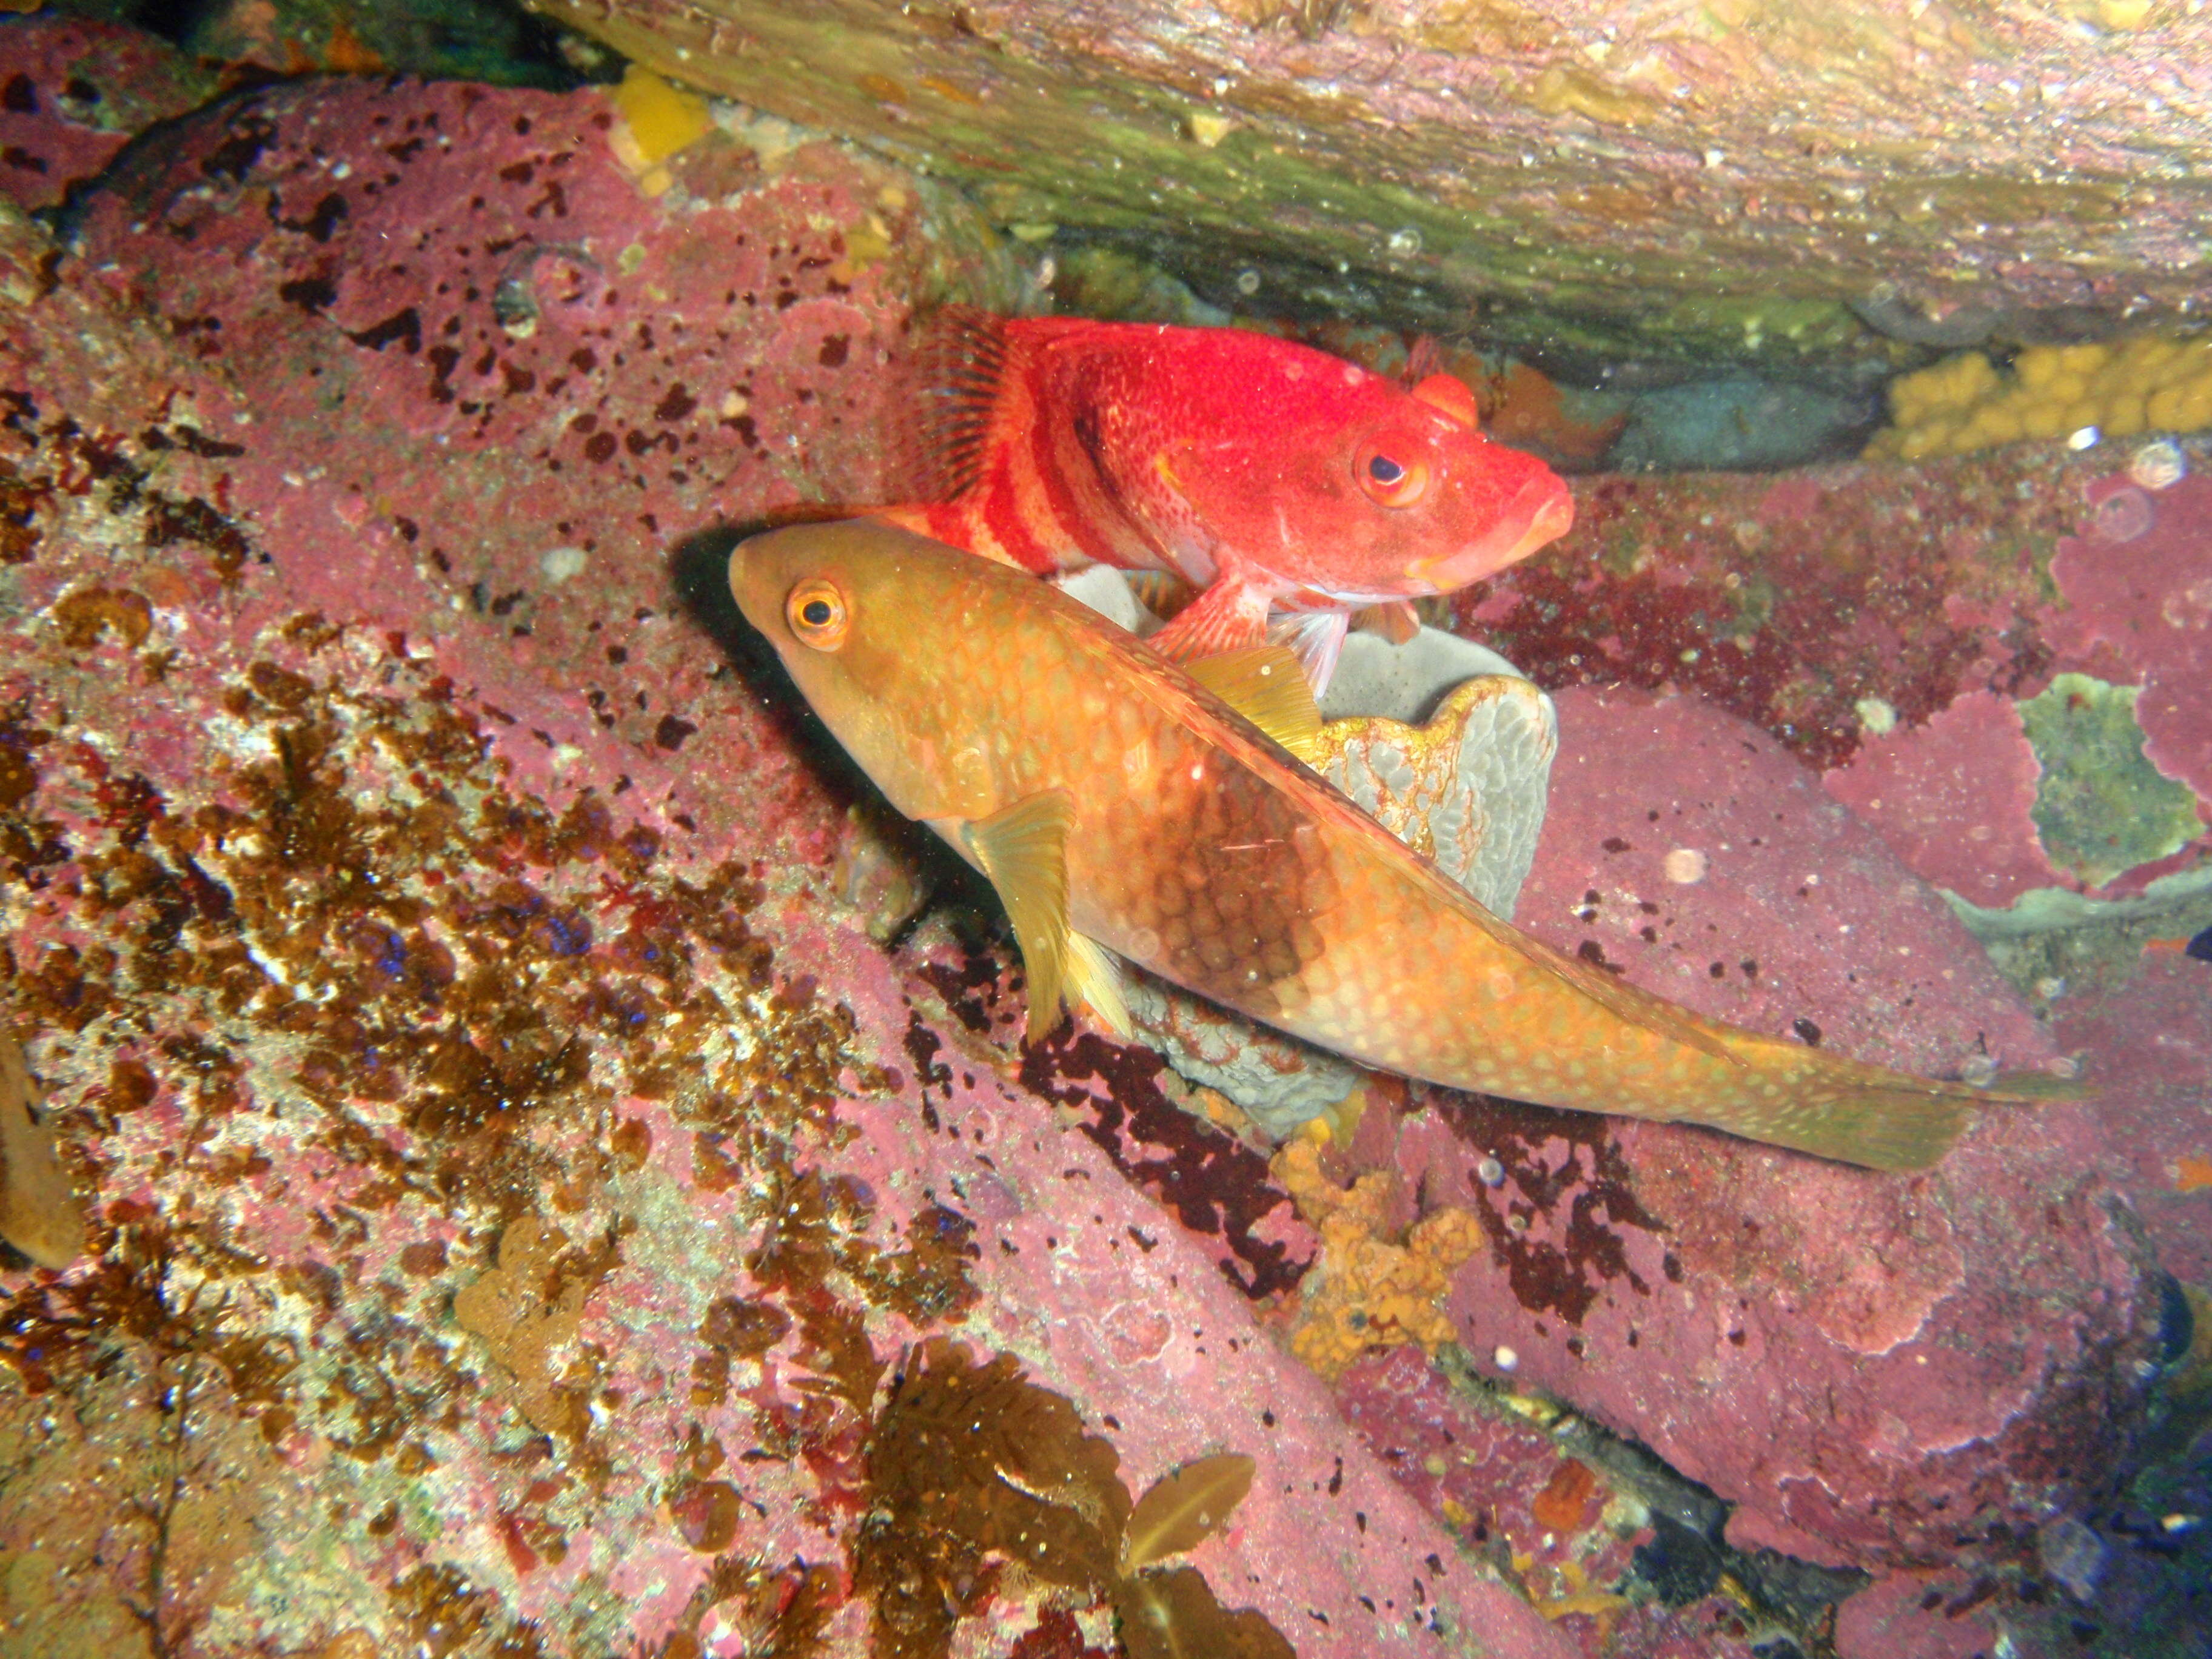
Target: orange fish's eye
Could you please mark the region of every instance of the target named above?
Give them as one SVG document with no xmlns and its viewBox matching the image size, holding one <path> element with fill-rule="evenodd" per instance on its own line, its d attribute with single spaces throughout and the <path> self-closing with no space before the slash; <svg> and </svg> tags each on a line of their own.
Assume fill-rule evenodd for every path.
<svg viewBox="0 0 2212 1659">
<path fill-rule="evenodd" d="M 1363 446 L 1355 458 L 1354 467 L 1356 480 L 1370 498 L 1385 507 L 1411 507 L 1421 500 L 1428 489 L 1431 475 L 1427 463 L 1419 459 L 1400 459 L 1376 443 Z"/>
<path fill-rule="evenodd" d="M 808 578 L 795 584 L 786 601 L 786 619 L 793 635 L 803 643 L 820 651 L 834 652 L 843 644 L 849 626 L 849 615 L 843 594 L 835 584 L 821 578 Z"/>
</svg>

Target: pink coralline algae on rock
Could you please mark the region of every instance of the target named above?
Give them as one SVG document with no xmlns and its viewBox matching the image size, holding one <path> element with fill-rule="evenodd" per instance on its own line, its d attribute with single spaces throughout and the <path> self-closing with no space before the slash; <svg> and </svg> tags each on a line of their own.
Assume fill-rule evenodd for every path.
<svg viewBox="0 0 2212 1659">
<path fill-rule="evenodd" d="M 1462 1531 L 1470 1543 L 1506 1561 L 1534 1604 L 1587 1654 L 1621 1659 L 1685 1659 L 1726 1649 L 1714 1638 L 1747 1634 L 1736 1615 L 1741 1604 L 1722 1591 L 1723 1557 L 1704 1534 L 1717 1504 L 1681 1488 L 1652 1504 L 1638 1491 L 1643 1459 L 1580 1424 L 1532 1417 L 1474 1398 L 1409 1346 L 1358 1361 L 1336 1384 L 1346 1420 L 1366 1444 L 1391 1465 L 1416 1498 Z M 1626 1596 L 1615 1588 L 1633 1578 L 1638 1593 Z"/>
<path fill-rule="evenodd" d="M 2051 566 L 2052 578 L 2071 608 L 2053 619 L 2048 630 L 2066 668 L 2076 668 L 2118 684 L 2142 686 L 2135 713 L 2145 735 L 2144 753 L 2160 773 L 2189 785 L 2203 802 L 2212 803 L 2212 479 L 2197 471 L 2154 494 L 2142 490 L 2124 474 L 2099 480 L 2089 487 L 2090 531 L 2063 540 Z M 2148 505 L 2148 524 L 2124 540 L 2110 537 L 2102 510 L 2130 494 Z"/>
<path fill-rule="evenodd" d="M 506 641 L 487 673 L 526 671 L 504 711 L 535 752 L 516 760 L 534 784 L 551 785 L 586 732 L 612 733 L 629 757 L 607 781 L 658 813 L 726 825 L 735 799 L 716 780 L 789 771 L 717 714 L 716 665 L 672 619 L 662 572 L 670 541 L 800 500 L 866 498 L 878 489 L 886 378 L 874 372 L 896 337 L 912 289 L 972 277 L 988 295 L 992 271 L 957 215 L 927 220 L 913 183 L 819 145 L 771 157 L 719 133 L 678 161 L 678 186 L 648 204 L 608 149 L 615 117 L 605 99 L 435 83 L 396 96 L 378 82 L 337 81 L 285 85 L 211 109 L 90 204 L 81 231 L 82 270 L 129 311 L 155 317 L 203 366 L 197 441 L 223 452 L 228 497 L 289 561 L 285 602 L 437 639 L 465 616 L 489 619 Z"/>
<path fill-rule="evenodd" d="M 141 128 L 194 108 L 213 90 L 214 78 L 157 37 L 128 27 L 88 20 L 32 18 L 0 22 L 0 197 L 27 210 L 58 206 L 73 186 L 94 179 Z"/>
<path fill-rule="evenodd" d="M 2066 461 L 2010 453 L 1982 469 L 1899 469 L 1875 486 L 1866 465 L 1825 466 L 1782 477 L 1698 475 L 1671 479 L 1607 477 L 1580 483 L 1571 535 L 1455 599 L 1461 631 L 1492 645 L 1547 690 L 1587 683 L 1694 692 L 1764 730 L 1810 766 L 1825 771 L 1850 760 L 1865 734 L 1857 704 L 1878 696 L 1908 727 L 1944 708 L 1966 690 L 2038 690 L 2048 665 L 2034 630 L 2021 624 L 2045 603 L 2043 566 L 2051 542 L 2072 526 L 2073 510 L 2049 476 Z"/>
<path fill-rule="evenodd" d="M 1227 1450 L 1256 1461 L 1253 1493 L 1180 1562 L 1176 1619 L 1265 1618 L 1304 1654 L 1565 1656 L 1571 1649 L 1346 1436 L 1327 1394 L 1255 1322 L 1253 1301 L 1293 1280 L 1262 1163 L 1218 1137 L 1210 1164 L 1135 1146 L 1152 1111 L 1130 1066 L 1083 1088 L 1077 1040 L 1035 1088 L 916 957 L 887 957 L 829 897 L 848 795 L 767 678 L 732 670 L 666 544 L 811 494 L 866 495 L 885 410 L 874 365 L 930 272 L 991 295 L 957 209 L 826 146 L 763 153 L 712 140 L 651 200 L 609 158 L 603 98 L 334 82 L 258 92 L 200 118 L 88 207 L 79 255 L 0 219 L 0 283 L 32 295 L 0 327 L 0 983 L 93 1222 L 88 1260 L 65 1272 L 0 1271 L 12 1476 L 0 1486 L 10 1650 L 156 1642 L 163 1652 L 687 1655 L 861 1650 L 1077 1653 L 1113 1644 L 1112 1551 L 1089 1518 L 925 1455 L 934 1398 L 969 1431 L 1018 1401 L 1140 1492 L 1176 1463 Z M 1009 1510 L 1051 1528 L 1057 1590 L 1000 1571 Z M 1190 1213 L 1232 1207 L 1252 1282 L 1225 1275 Z M 959 1340 L 1000 1392 L 975 1405 L 935 1337 Z"/>
<path fill-rule="evenodd" d="M 726 115 L 649 196 L 611 149 L 603 97 L 476 87 L 298 82 L 241 94 L 137 150 L 83 204 L 68 249 L 0 217 L 0 981 L 91 1220 L 89 1260 L 0 1273 L 0 1352 L 21 1388 L 0 1402 L 25 1473 L 0 1485 L 6 1632 L 27 1652 L 66 1633 L 181 1655 L 379 1651 L 685 1655 L 887 1650 L 880 1620 L 957 1625 L 974 1650 L 1045 1656 L 1111 1651 L 1115 1617 L 1095 1563 L 1058 1597 L 1030 1595 L 1002 1569 L 990 1534 L 1008 1485 L 888 1497 L 897 1425 L 957 1370 L 934 1338 L 1059 1396 L 1133 1493 L 1176 1464 L 1220 1451 L 1256 1460 L 1252 1493 L 1187 1561 L 1226 1608 L 1255 1608 L 1304 1655 L 1713 1651 L 1713 1635 L 1613 1602 L 1613 1584 L 1648 1540 L 1595 1462 L 1569 1468 L 1525 1418 L 1476 1411 L 1412 1349 L 1358 1363 L 1336 1399 L 1283 1355 L 1273 1327 L 1310 1267 L 1314 1242 L 1261 1158 L 1194 1123 L 1157 1088 L 1158 1058 L 1065 1032 L 1020 1060 L 1019 996 L 997 957 L 933 916 L 887 955 L 834 896 L 855 789 L 714 604 L 716 543 L 705 532 L 810 501 L 876 494 L 909 307 L 937 292 L 1003 301 L 1004 261 L 954 198 L 828 145 Z M 2148 1349 L 2142 1255 L 2106 1181 L 2168 1183 L 2149 1224 L 2175 1259 L 2205 1196 L 2172 1192 L 2178 1158 L 2196 1156 L 2179 1109 L 2202 1056 L 2171 1043 L 2155 1150 L 2115 1156 L 2132 1097 L 1990 1114 L 1937 1170 L 1907 1182 L 1796 1159 L 1692 1130 L 1415 1095 L 1403 1119 L 1377 1094 L 1353 1149 L 1401 1170 L 1405 1204 L 1457 1204 L 1488 1248 L 1460 1272 L 1449 1307 L 1476 1358 L 1633 1436 L 1736 1506 L 1729 1536 L 1892 1571 L 2025 1537 L 2118 1459 Z M 1591 531 L 1611 547 L 1473 596 L 1561 684 L 1562 754 L 1547 842 L 1518 911 L 1561 946 L 1705 1011 L 1932 1073 L 2054 1050 L 1923 888 L 1783 750 L 1832 765 L 1861 741 L 1848 711 L 1885 696 L 1940 739 L 2048 668 L 2031 634 L 2033 550 L 1989 528 L 2059 516 L 2053 492 L 2015 493 L 2020 473 L 1862 490 L 1863 471 L 1805 480 L 1592 486 Z M 1678 565 L 1616 545 L 1645 514 L 1677 537 Z M 2159 1019 L 2201 1012 L 2177 957 Z M 1900 550 L 1909 509 L 1950 562 Z M 1902 1630 L 1902 1583 L 1859 1623 Z M 2078 1040 L 2146 1040 L 2117 1012 Z"/>
<path fill-rule="evenodd" d="M 2161 1266 L 2188 1284 L 2212 1287 L 2212 1187 L 2190 1178 L 2188 1170 L 2212 1164 L 2212 966 L 2171 948 L 2148 951 L 2125 984 L 2114 988 L 2089 987 L 2057 1005 L 2057 1034 L 2062 1042 L 2101 1058 L 2106 1066 L 2126 1068 L 2131 1087 L 2098 1103 L 2107 1126 L 2101 1154 L 2112 1178 L 2127 1190 L 2157 1249 Z"/>
<path fill-rule="evenodd" d="M 1500 1343 L 1517 1352 L 1516 1376 L 1565 1398 L 1734 1504 L 1729 1539 L 1836 1565 L 1937 1564 L 1996 1529 L 2021 1527 L 2081 1492 L 2125 1434 L 2126 1362 L 2148 1343 L 2144 1251 L 2097 1170 L 2097 1120 L 2078 1103 L 1988 1110 L 1936 1170 L 1905 1182 L 1797 1158 L 1693 1129 L 1440 1097 L 1399 1126 L 1394 1158 L 1408 1185 L 1477 1215 L 1492 1247 L 1458 1274 L 1450 1305 L 1478 1358 Z M 1953 1073 L 1984 1055 L 2020 1067 L 2049 1057 L 2051 1042 L 1941 902 L 1770 740 L 1689 698 L 1575 690 L 1559 696 L 1562 743 L 1547 836 L 1518 914 L 1538 936 L 1700 1011 L 1925 1073 Z M 1505 1170 L 1496 1188 L 1475 1173 L 1485 1155 Z"/>
<path fill-rule="evenodd" d="M 1844 1603 L 1838 1613 L 1836 1634 L 1838 1650 L 1858 1659 L 1984 1659 L 1996 1649 L 1999 1632 L 1990 1600 L 1949 1575 L 1900 1572 L 1888 1577 Z"/>
<path fill-rule="evenodd" d="M 1988 691 L 1967 691 L 1920 726 L 1864 739 L 1852 763 L 1824 775 L 1827 793 L 1877 830 L 1901 861 L 1919 878 L 1986 908 L 2006 906 L 2024 891 L 2060 884 L 2061 878 L 2040 846 L 2032 814 L 2039 769 L 2014 701 Z"/>
</svg>

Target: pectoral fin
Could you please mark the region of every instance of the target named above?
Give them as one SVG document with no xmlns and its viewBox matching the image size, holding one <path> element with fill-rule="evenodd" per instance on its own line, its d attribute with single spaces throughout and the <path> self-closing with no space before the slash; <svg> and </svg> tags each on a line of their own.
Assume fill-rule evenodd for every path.
<svg viewBox="0 0 2212 1659">
<path fill-rule="evenodd" d="M 1316 698 L 1325 693 L 1332 679 L 1351 623 L 1346 612 L 1334 610 L 1279 616 L 1269 624 L 1268 639 L 1286 647 L 1297 657 Z"/>
<path fill-rule="evenodd" d="M 1303 762 L 1312 764 L 1322 720 L 1303 669 L 1292 652 L 1280 645 L 1267 644 L 1200 659 L 1185 665 L 1188 675 Z"/>
<path fill-rule="evenodd" d="M 1059 1021 L 1064 990 L 1070 983 L 1071 934 L 1068 925 L 1065 843 L 1073 817 L 1073 803 L 1065 790 L 1051 789 L 1030 795 L 987 818 L 965 823 L 960 829 L 961 840 L 998 893 L 1012 922 L 1028 983 L 1028 1013 L 1024 1041 L 1040 1042 Z"/>
<path fill-rule="evenodd" d="M 1395 646 L 1402 646 L 1411 641 L 1418 634 L 1422 625 L 1418 613 L 1408 600 L 1392 600 L 1363 609 L 1353 617 L 1353 626 L 1376 633 Z"/>
<path fill-rule="evenodd" d="M 1095 1017 L 1125 1041 L 1132 1036 L 1133 1030 L 1113 957 L 1104 948 L 1082 934 L 1069 933 L 1066 984 L 1069 994 L 1088 1006 Z"/>
<path fill-rule="evenodd" d="M 1148 639 L 1149 645 L 1168 660 L 1181 663 L 1265 644 L 1270 602 L 1266 594 L 1231 576 L 1218 580 Z"/>
</svg>

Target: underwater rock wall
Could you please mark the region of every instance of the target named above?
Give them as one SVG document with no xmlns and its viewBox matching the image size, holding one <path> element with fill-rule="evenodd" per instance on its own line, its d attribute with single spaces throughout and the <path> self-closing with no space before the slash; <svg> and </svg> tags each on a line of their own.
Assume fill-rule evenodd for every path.
<svg viewBox="0 0 2212 1659">
<path fill-rule="evenodd" d="M 1934 1565 L 2001 1527 L 2024 1528 L 2087 1492 L 2127 1443 L 2132 1361 L 2149 1352 L 2155 1313 L 2139 1230 L 2100 1166 L 2098 1113 L 2075 1102 L 1988 1110 L 1935 1170 L 1902 1181 L 1786 1157 L 1691 1127 L 1442 1103 L 1399 1130 L 1398 1167 L 1434 1203 L 1471 1206 L 1492 1248 L 1455 1277 L 1451 1307 L 1476 1360 L 1500 1343 L 1517 1354 L 1516 1376 L 1571 1401 L 1735 1504 L 1729 1537 L 1832 1565 Z M 1930 1074 L 2033 1066 L 2052 1055 L 2051 1040 L 1954 915 L 1771 741 L 1696 699 L 1583 689 L 1561 694 L 1562 746 L 1544 846 L 1523 896 L 1522 923 L 1540 937 L 1711 1015 Z M 1504 1166 L 1495 1186 L 1471 1173 L 1484 1154 Z"/>
<path fill-rule="evenodd" d="M 943 1651 L 962 1617 L 988 1620 L 995 1645 L 1106 1640 L 1121 1604 L 1184 1643 L 1295 1629 L 1299 1652 L 1565 1654 L 1559 1638 L 1342 1436 L 1323 1386 L 1259 1336 L 1239 1289 L 1061 1113 L 922 1024 L 926 987 L 824 908 L 845 804 L 789 704 L 764 704 L 671 592 L 667 541 L 808 494 L 866 494 L 879 464 L 879 355 L 929 268 L 977 299 L 994 292 L 954 209 L 836 151 L 725 149 L 714 193 L 644 195 L 614 160 L 604 97 L 337 82 L 275 88 L 212 110 L 94 204 L 73 252 L 5 220 L 5 671 L 0 680 L 5 994 L 91 1218 L 76 1268 L 6 1273 L 8 1632 L 34 1650 L 157 1629 L 166 1651 L 465 1652 Z M 1257 1461 L 1259 1493 L 1217 1537 L 1190 1532 L 1155 1565 L 1118 1568 L 1109 1518 L 1181 1462 L 1240 1449 Z M 1033 1486 L 1085 1482 L 1064 1510 L 932 1453 L 933 1413 L 1004 1415 Z M 1279 1261 L 1297 1229 L 1261 1206 L 1255 1260 Z M 1054 1544 L 1004 1578 L 996 1552 L 1046 1526 Z"/>
<path fill-rule="evenodd" d="M 2101 580 L 2111 546 L 2203 547 L 2195 493 L 2160 492 L 2133 538 L 2096 534 L 2119 457 L 2013 453 L 1905 471 L 1585 483 L 1571 541 L 1460 604 L 1459 628 L 1503 644 L 1560 697 L 1564 744 L 1553 824 L 1520 911 L 1531 930 L 1706 1009 L 1933 1068 L 2093 1049 L 2135 1062 L 2103 1100 L 1991 1115 L 1933 1176 L 1889 1182 L 1681 1131 L 1370 1086 L 1367 1114 L 1317 1178 L 1387 1177 L 1376 1226 L 1431 1231 L 1332 1300 L 1302 1281 L 1334 1270 L 1285 1173 L 1170 1103 L 1156 1056 L 1079 1030 L 1021 1059 L 1009 953 L 950 906 L 888 953 L 837 895 L 863 791 L 717 605 L 716 526 L 882 489 L 902 322 L 928 296 L 1014 304 L 1023 276 L 957 198 L 856 154 L 726 109 L 680 153 L 629 144 L 611 97 L 337 80 L 245 91 L 129 154 L 53 240 L 11 215 L 0 230 L 0 988 L 90 1223 L 76 1267 L 0 1273 L 8 1634 L 128 1646 L 152 1620 L 169 1651 L 699 1652 L 951 1640 L 1035 1654 L 1110 1651 L 1119 1610 L 1256 1610 L 1300 1653 L 1708 1654 L 1820 1632 L 1847 1574 L 1797 1603 L 1721 1573 L 1717 1504 L 1671 1512 L 1590 1421 L 1638 1435 L 1735 1506 L 1727 1536 L 1875 1572 L 1843 1623 L 1868 1658 L 1992 1626 L 1972 1574 L 2017 1571 L 2037 1516 L 2091 1494 L 2134 1431 L 2158 1334 L 2129 1193 L 2170 1267 L 2202 1284 L 2212 1193 L 2185 1173 L 2212 1148 L 2199 963 L 2153 957 L 2130 999 L 2016 1000 L 1919 881 L 1943 879 L 1869 804 L 1889 853 L 1826 799 L 1882 747 L 2039 696 L 2057 671 L 2184 684 L 2204 635 L 2152 629 L 2192 592 Z M 1102 1521 L 1181 1462 L 1222 1451 L 1257 1461 L 1251 1495 L 1181 1559 L 1206 1584 L 1136 1600 Z M 1021 1509 L 994 1472 L 933 1458 L 929 1402 L 970 1411 L 987 1384 L 1008 1421 L 1042 1423 L 1088 1510 Z M 1452 1266 L 1443 1310 L 1495 1392 L 1407 1346 L 1378 1355 L 1398 1266 Z M 1283 1352 L 1305 1307 L 1328 1307 L 1352 1355 L 1333 1392 Z M 2033 763 L 1994 781 L 2017 880 L 2037 882 Z M 1055 1594 L 1004 1569 L 1002 1526 L 1050 1523 Z M 1933 1582 L 1964 1607 L 1897 1638 Z"/>
<path fill-rule="evenodd" d="M 1217 6 L 1090 0 L 890 7 L 855 0 L 797 6 L 762 0 L 537 0 L 541 11 L 678 80 L 843 135 L 974 189 L 994 220 L 1051 249 L 1103 240 L 1154 257 L 1218 305 L 1373 319 L 1533 342 L 1582 359 L 1826 359 L 2091 326 L 2134 308 L 2190 315 L 2201 302 L 2197 226 L 2206 217 L 2212 19 L 2167 0 L 2081 0 L 2033 8 L 1966 0 L 1851 0 L 1846 4 L 1626 5 L 1607 0 L 1495 5 L 1457 0 L 1231 0 Z"/>
</svg>

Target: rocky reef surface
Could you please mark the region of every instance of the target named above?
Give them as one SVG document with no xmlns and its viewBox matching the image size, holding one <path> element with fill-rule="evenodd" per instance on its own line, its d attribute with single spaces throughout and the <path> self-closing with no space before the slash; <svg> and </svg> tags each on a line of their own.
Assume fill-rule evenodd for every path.
<svg viewBox="0 0 2212 1659">
<path fill-rule="evenodd" d="M 2212 21 L 2179 0 L 2070 0 L 2028 7 L 1974 0 L 1737 0 L 1698 7 L 1596 0 L 1039 0 L 893 8 L 854 0 L 793 7 L 762 0 L 537 0 L 540 10 L 675 79 L 866 142 L 911 165 L 972 185 L 994 220 L 1066 254 L 1100 243 L 1160 261 L 1216 304 L 1492 332 L 1572 357 L 1796 364 L 2080 329 L 2199 308 Z"/>
<path fill-rule="evenodd" d="M 1702 1010 L 1936 1073 L 2081 1063 L 2094 1096 L 1986 1115 L 1952 1159 L 1908 1182 L 1819 1165 L 1700 1133 L 1366 1082 L 1338 1138 L 1271 1148 L 1195 1116 L 1158 1055 L 1074 1028 L 1023 1054 L 1018 969 L 986 900 L 959 884 L 885 945 L 859 871 L 909 858 L 716 591 L 730 529 L 777 509 L 880 494 L 907 315 L 935 297 L 1016 303 L 1024 273 L 957 195 L 726 106 L 670 149 L 618 95 L 337 78 L 240 89 L 143 144 L 93 151 L 61 234 L 0 218 L 0 994 L 37 1097 L 0 1078 L 9 1195 L 50 1132 L 81 1210 L 78 1260 L 0 1270 L 0 1627 L 27 1651 L 316 1654 L 1170 1652 L 1927 1655 L 2187 1638 L 2212 1493 L 2187 1452 L 2212 1375 L 2212 969 L 2173 946 L 2212 920 L 2202 885 L 2203 447 L 2172 478 L 2110 443 L 1753 477 L 1588 479 L 1569 539 L 1456 603 L 1454 626 L 1504 651 L 1558 702 L 1551 817 L 1517 908 L 1531 932 Z M 89 107 L 70 78 L 167 113 L 176 61 L 126 35 L 30 22 L 9 143 L 57 157 Z M 1160 1528 L 1172 1470 L 1251 1458 L 1249 1493 L 1203 1527 Z M 2093 832 L 2113 778 L 2187 811 L 2117 867 Z"/>
</svg>

